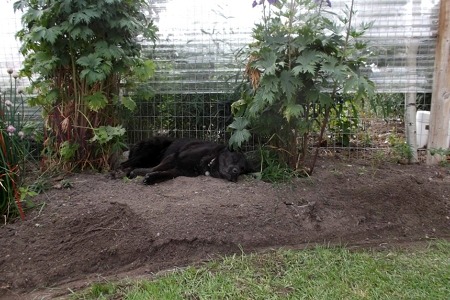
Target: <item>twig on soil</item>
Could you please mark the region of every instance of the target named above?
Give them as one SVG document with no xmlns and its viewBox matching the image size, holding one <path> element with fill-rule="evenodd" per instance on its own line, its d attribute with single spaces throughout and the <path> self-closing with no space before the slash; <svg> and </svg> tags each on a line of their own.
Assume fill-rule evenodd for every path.
<svg viewBox="0 0 450 300">
<path fill-rule="evenodd" d="M 37 217 L 39 217 L 40 216 L 42 211 L 46 204 L 46 202 L 43 202 L 43 203 L 38 213 Z"/>
<path fill-rule="evenodd" d="M 89 230 L 85 232 L 85 234 L 88 233 L 96 231 L 105 230 L 118 231 L 122 231 L 126 229 L 124 228 L 119 229 L 121 228 L 104 227 L 96 227 L 98 228 L 94 228 Z M 121 225 L 124 227 L 123 224 Z"/>
<path fill-rule="evenodd" d="M 94 231 L 103 230 L 121 231 L 126 230 L 124 229 L 118 229 L 112 228 L 98 227 L 100 228 L 95 228 L 88 231 L 86 233 Z"/>
</svg>

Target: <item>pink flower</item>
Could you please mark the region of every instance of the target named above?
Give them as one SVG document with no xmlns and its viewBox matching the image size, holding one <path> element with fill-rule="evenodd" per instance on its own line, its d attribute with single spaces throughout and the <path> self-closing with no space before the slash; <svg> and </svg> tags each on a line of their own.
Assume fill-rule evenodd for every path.
<svg viewBox="0 0 450 300">
<path fill-rule="evenodd" d="M 16 130 L 16 128 L 12 125 L 8 125 L 6 131 L 11 134 L 15 132 Z"/>
</svg>

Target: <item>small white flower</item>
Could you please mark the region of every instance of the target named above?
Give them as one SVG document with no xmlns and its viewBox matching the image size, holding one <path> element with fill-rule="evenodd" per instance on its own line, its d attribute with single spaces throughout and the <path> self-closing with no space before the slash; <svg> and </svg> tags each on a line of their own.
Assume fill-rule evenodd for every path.
<svg viewBox="0 0 450 300">
<path fill-rule="evenodd" d="M 11 134 L 13 134 L 16 130 L 16 128 L 12 125 L 8 125 L 6 131 Z"/>
<path fill-rule="evenodd" d="M 10 100 L 6 100 L 5 103 L 6 106 L 9 107 L 13 105 L 13 104 Z"/>
<path fill-rule="evenodd" d="M 22 140 L 25 136 L 25 133 L 23 131 L 19 131 L 18 134 L 18 135 Z"/>
</svg>

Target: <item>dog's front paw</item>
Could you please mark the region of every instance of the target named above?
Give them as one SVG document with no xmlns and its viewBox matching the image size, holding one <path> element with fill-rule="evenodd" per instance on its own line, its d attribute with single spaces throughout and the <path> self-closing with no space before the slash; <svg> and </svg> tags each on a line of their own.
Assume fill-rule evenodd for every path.
<svg viewBox="0 0 450 300">
<path fill-rule="evenodd" d="M 127 173 L 127 177 L 130 179 L 133 179 L 137 177 L 137 173 L 136 175 L 134 171 L 131 171 Z"/>
</svg>

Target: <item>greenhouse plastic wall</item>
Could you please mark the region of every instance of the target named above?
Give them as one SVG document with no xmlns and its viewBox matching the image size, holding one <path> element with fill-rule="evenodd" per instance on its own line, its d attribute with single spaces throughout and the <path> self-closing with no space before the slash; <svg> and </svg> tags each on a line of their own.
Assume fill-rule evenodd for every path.
<svg viewBox="0 0 450 300">
<path fill-rule="evenodd" d="M 150 0 L 151 8 L 148 12 L 155 20 L 159 30 L 159 40 L 156 45 L 145 44 L 145 54 L 154 59 L 157 65 L 156 75 L 147 85 L 154 91 L 154 97 L 147 101 L 137 99 L 139 109 L 127 124 L 129 144 L 148 137 L 159 134 L 195 137 L 223 141 L 227 139 L 226 126 L 231 119 L 230 103 L 240 98 L 235 91 L 236 86 L 242 79 L 242 63 L 236 54 L 251 41 L 252 25 L 261 18 L 261 6 L 252 7 L 252 0 L 231 0 L 227 1 L 211 0 Z M 415 97 L 418 110 L 430 110 L 430 105 L 439 0 L 355 0 L 356 23 L 374 21 L 373 26 L 365 37 L 371 48 L 373 56 L 365 71 L 377 85 L 377 97 L 362 105 L 357 127 L 353 128 L 351 134 L 354 138 L 353 147 L 378 148 L 389 144 L 387 138 L 395 134 L 401 135 L 404 130 L 403 118 L 405 97 Z M 5 7 L 1 21 L 0 34 L 3 42 L 0 46 L 0 85 L 9 84 L 6 69 L 11 66 L 17 69 L 21 60 L 17 50 L 19 46 L 13 36 L 20 26 L 20 16 L 12 14 L 12 1 L 7 1 L 9 7 Z M 350 4 L 351 0 L 331 0 L 333 11 L 339 14 L 345 6 Z M 343 145 L 335 140 L 328 147 L 338 147 Z M 329 136 L 334 135 L 330 128 Z M 368 139 L 372 142 L 362 142 Z"/>
<path fill-rule="evenodd" d="M 12 0 L 5 0 L 0 11 L 0 92 L 2 100 L 11 100 L 15 97 L 11 93 L 15 91 L 24 91 L 29 84 L 27 79 L 18 77 L 19 71 L 22 65 L 23 58 L 20 54 L 19 50 L 20 46 L 20 42 L 15 37 L 16 33 L 21 29 L 20 13 L 14 13 Z M 31 108 L 26 106 L 24 110 L 26 118 L 38 121 L 40 117 L 39 109 L 35 108 Z M 24 93 L 22 96 L 26 97 Z"/>
<path fill-rule="evenodd" d="M 147 54 L 157 62 L 158 69 L 155 78 L 148 83 L 156 95 L 150 102 L 143 101 L 139 103 L 140 110 L 148 112 L 138 114 L 128 125 L 129 131 L 128 138 L 131 143 L 155 134 L 168 134 L 176 136 L 203 138 L 218 141 L 226 141 L 226 126 L 231 119 L 230 104 L 240 97 L 235 92 L 236 85 L 242 80 L 242 64 L 237 61 L 237 53 L 251 41 L 251 28 L 260 15 L 260 10 L 252 9 L 251 2 L 237 0 L 221 1 L 198 0 L 194 1 L 173 0 L 153 1 L 152 15 L 156 19 L 159 30 L 159 41 L 154 49 L 152 44 L 147 45 Z"/>
<path fill-rule="evenodd" d="M 17 72 L 21 68 L 22 58 L 19 53 L 20 44 L 15 38 L 15 33 L 21 29 L 20 15 L 15 15 L 12 6 L 13 1 L 5 1 L 7 2 L 2 4 L 2 9 L 0 12 L 0 81 L 0 87 L 4 88 L 8 86 L 10 77 L 6 70 L 11 69 Z"/>
</svg>

